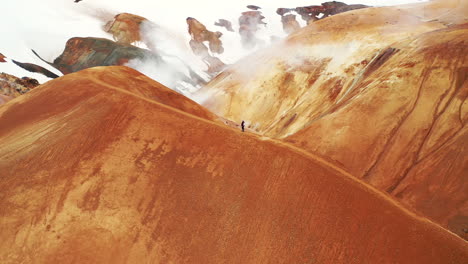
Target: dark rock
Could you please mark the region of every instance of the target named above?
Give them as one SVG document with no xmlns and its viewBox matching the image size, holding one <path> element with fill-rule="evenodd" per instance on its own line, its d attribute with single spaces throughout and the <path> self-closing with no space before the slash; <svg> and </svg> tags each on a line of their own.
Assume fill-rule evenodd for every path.
<svg viewBox="0 0 468 264">
<path fill-rule="evenodd" d="M 234 29 L 232 27 L 232 23 L 229 21 L 224 19 L 220 19 L 213 25 L 222 27 L 226 28 L 226 30 L 233 32 L 234 32 Z"/>
<path fill-rule="evenodd" d="M 276 13 L 282 16 L 288 13 L 294 11 L 301 15 L 301 18 L 308 23 L 310 23 L 329 16 L 334 15 L 348 11 L 358 9 L 370 7 L 369 6 L 357 4 L 358 5 L 348 5 L 344 3 L 335 1 L 325 2 L 320 5 L 307 6 L 292 8 L 278 8 Z M 321 13 L 323 15 L 320 17 L 319 17 Z"/>
<path fill-rule="evenodd" d="M 246 7 L 249 9 L 253 10 L 257 10 L 261 9 L 261 7 L 254 5 L 247 5 Z"/>
<path fill-rule="evenodd" d="M 20 67 L 28 71 L 42 74 L 50 78 L 58 78 L 59 76 L 43 67 L 35 64 L 29 63 L 23 63 L 13 60 L 11 61 Z"/>
<path fill-rule="evenodd" d="M 148 50 L 139 48 L 131 45 L 115 42 L 111 40 L 100 38 L 82 38 L 76 37 L 69 40 L 68 39 L 64 52 L 51 63 L 49 63 L 64 74 L 75 72 L 88 68 L 99 66 L 108 66 L 123 65 L 133 59 L 137 59 L 154 61 L 154 63 L 161 63 L 162 61 L 159 56 Z"/>
</svg>

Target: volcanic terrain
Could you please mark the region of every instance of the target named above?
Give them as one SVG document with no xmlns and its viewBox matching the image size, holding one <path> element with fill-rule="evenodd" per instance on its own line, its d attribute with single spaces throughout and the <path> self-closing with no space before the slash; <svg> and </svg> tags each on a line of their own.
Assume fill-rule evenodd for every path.
<svg viewBox="0 0 468 264">
<path fill-rule="evenodd" d="M 99 67 L 67 75 L 47 83 L 1 107 L 0 145 L 0 237 L 0 263 L 32 262 L 43 263 L 135 263 L 143 262 L 171 263 L 385 263 L 390 259 L 396 263 L 461 263 L 468 258 L 466 242 L 429 221 L 406 210 L 384 194 L 356 180 L 344 171 L 321 159 L 289 145 L 232 129 L 212 120 L 206 110 L 128 68 L 116 67 Z"/>
<path fill-rule="evenodd" d="M 221 18 L 214 26 L 190 17 L 186 18 L 187 51 L 208 66 L 205 72 L 196 70 L 193 65 L 158 46 L 166 33 L 164 28 L 138 15 L 119 13 L 103 27 L 111 39 L 78 36 L 69 39 L 61 55 L 49 64 L 65 75 L 59 76 L 40 65 L 18 62 L 0 55 L 0 60 L 56 78 L 41 85 L 34 79 L 0 73 L 0 263 L 341 263 L 345 264 L 404 263 L 468 264 L 468 103 L 468 2 L 459 0 L 435 1 L 386 8 L 330 2 L 321 5 L 278 9 L 276 16 L 286 38 L 267 46 L 261 37 L 267 25 L 262 7 L 251 5 L 240 16 L 237 24 Z M 233 47 L 224 34 L 234 34 L 245 48 L 258 50 L 234 64 L 227 65 L 219 59 Z M 174 79 L 172 90 L 131 67 L 151 66 L 151 77 L 160 80 Z M 303 28 L 296 18 L 297 14 L 308 23 Z M 247 123 L 245 131 L 238 126 L 243 120 Z M 184 95 L 177 93 L 178 87 L 185 87 Z"/>
<path fill-rule="evenodd" d="M 449 25 L 437 11 L 443 3 L 434 8 L 434 2 L 417 5 L 424 11 L 425 17 L 414 15 L 415 6 L 369 8 L 351 11 L 318 21 L 292 34 L 286 41 L 249 57 L 227 69 L 198 92 L 199 102 L 218 115 L 237 121 L 247 120 L 251 129 L 266 136 L 283 139 L 301 148 L 325 158 L 357 177 L 392 195 L 411 208 L 466 238 L 468 227 L 468 152 L 466 123 L 468 116 L 466 100 L 468 92 L 468 27 L 461 15 L 468 4 L 461 6 L 448 1 L 444 9 L 461 23 Z M 428 19 L 437 16 L 442 19 Z"/>
</svg>

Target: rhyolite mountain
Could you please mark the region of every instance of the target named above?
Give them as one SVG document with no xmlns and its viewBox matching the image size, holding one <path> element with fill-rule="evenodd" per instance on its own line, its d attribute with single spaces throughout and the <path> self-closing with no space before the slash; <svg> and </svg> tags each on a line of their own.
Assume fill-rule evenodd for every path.
<svg viewBox="0 0 468 264">
<path fill-rule="evenodd" d="M 301 8 L 284 13 L 289 37 L 255 52 L 236 63 L 218 68 L 221 72 L 190 99 L 133 69 L 121 65 L 148 57 L 164 64 L 164 50 L 136 47 L 137 42 L 145 42 L 141 27 L 156 25 L 142 17 L 125 13 L 115 16 L 104 29 L 115 39 L 71 38 L 61 56 L 49 63 L 62 71 L 65 75 L 35 87 L 19 87 L 34 81 L 8 76 L 0 99 L 0 263 L 364 263 L 466 263 L 468 259 L 468 180 L 467 82 L 468 2 L 455 0 L 438 0 L 412 5 L 357 9 L 329 16 L 311 18 L 307 26 L 299 28 L 292 18 Z M 222 35 L 195 19 L 188 19 L 192 45 L 202 58 L 229 52 L 222 44 Z M 250 4 L 240 18 L 245 24 L 229 34 L 242 34 L 245 47 L 258 47 L 257 29 L 264 26 L 262 8 Z M 313 11 L 346 8 L 337 1 L 308 8 Z M 247 124 L 245 133 L 237 126 L 243 119 Z M 187 73 L 184 65 L 175 70 Z M 40 69 L 26 63 L 27 68 Z"/>
<path fill-rule="evenodd" d="M 435 1 L 421 4 L 396 7 L 367 8 L 347 12 L 320 20 L 290 35 L 285 41 L 246 58 L 228 68 L 198 92 L 199 102 L 218 115 L 237 122 L 244 120 L 259 134 L 282 139 L 310 152 L 322 156 L 355 176 L 392 195 L 408 207 L 466 238 L 468 227 L 468 145 L 466 124 L 468 115 L 466 96 L 468 92 L 468 44 L 467 4 L 456 1 Z M 439 11 L 443 8 L 451 16 L 442 16 Z"/>
<path fill-rule="evenodd" d="M 308 263 L 463 263 L 468 257 L 468 248 L 464 240 L 406 209 L 385 194 L 356 179 L 331 163 L 293 146 L 227 127 L 206 109 L 135 71 L 125 67 L 98 67 L 66 75 L 48 82 L 0 107 L 0 234 L 0 263 Z"/>
</svg>

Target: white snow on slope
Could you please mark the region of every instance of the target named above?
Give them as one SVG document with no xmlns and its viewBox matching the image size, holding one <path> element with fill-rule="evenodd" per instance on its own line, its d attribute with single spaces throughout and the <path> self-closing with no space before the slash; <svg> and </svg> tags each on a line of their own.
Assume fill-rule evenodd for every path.
<svg viewBox="0 0 468 264">
<path fill-rule="evenodd" d="M 204 71 L 204 65 L 191 54 L 187 54 L 190 50 L 188 43 L 190 37 L 187 32 L 186 17 L 195 17 L 212 31 L 220 31 L 224 34 L 222 38 L 226 52 L 218 57 L 226 63 L 233 63 L 254 50 L 244 50 L 241 46 L 238 32 L 229 32 L 213 25 L 216 20 L 222 18 L 230 20 L 233 24 L 235 30 L 237 30 L 240 13 L 248 10 L 245 6 L 250 4 L 260 6 L 268 24 L 268 28 L 264 28 L 258 33 L 267 45 L 271 36 L 284 37 L 280 18 L 275 12 L 277 7 L 292 7 L 310 5 L 317 5 L 327 0 L 272 0 L 254 1 L 244 0 L 236 1 L 202 0 L 197 1 L 177 0 L 166 1 L 158 0 L 153 1 L 145 0 L 84 0 L 75 4 L 73 0 L 16 0 L 3 2 L 0 17 L 0 52 L 8 58 L 21 62 L 33 63 L 44 67 L 60 75 L 58 71 L 40 60 L 30 50 L 35 49 L 44 59 L 52 61 L 63 52 L 66 41 L 73 37 L 102 37 L 112 39 L 110 35 L 104 32 L 101 28 L 104 23 L 118 13 L 126 12 L 143 16 L 164 28 L 172 36 L 165 38 L 167 42 L 163 48 L 169 55 L 178 57 L 199 72 Z M 50 78 L 24 70 L 12 63 L 0 63 L 0 72 L 5 72 L 19 77 L 26 76 L 37 78 L 42 84 Z M 344 1 L 349 4 L 386 5 L 393 5 L 414 2 L 420 2 L 422 0 L 400 0 L 394 1 L 362 0 Z M 158 80 L 157 72 L 149 76 Z"/>
</svg>

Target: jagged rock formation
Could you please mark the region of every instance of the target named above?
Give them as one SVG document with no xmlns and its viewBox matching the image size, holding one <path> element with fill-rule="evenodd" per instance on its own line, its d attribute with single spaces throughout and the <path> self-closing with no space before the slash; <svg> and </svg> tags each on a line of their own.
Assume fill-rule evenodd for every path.
<svg viewBox="0 0 468 264">
<path fill-rule="evenodd" d="M 43 74 L 45 76 L 51 78 L 56 78 L 59 76 L 54 73 L 43 67 L 35 64 L 29 63 L 25 63 L 19 62 L 15 60 L 11 59 L 10 61 L 16 65 L 26 70 L 31 72 Z M 5 62 L 7 62 L 6 57 L 2 54 L 0 52 L 0 63 Z"/>
<path fill-rule="evenodd" d="M 206 29 L 204 25 L 194 18 L 188 17 L 186 20 L 188 27 L 188 31 L 190 35 L 192 40 L 202 45 L 204 41 L 209 42 L 209 48 L 211 52 L 220 54 L 224 52 L 224 49 L 222 45 L 222 41 L 220 39 L 223 33 L 216 31 L 218 32 L 212 32 Z"/>
<path fill-rule="evenodd" d="M 142 40 L 140 33 L 140 27 L 143 22 L 149 22 L 146 18 L 136 15 L 127 13 L 122 13 L 115 16 L 114 20 L 110 21 L 104 26 L 104 30 L 109 33 L 113 35 L 114 40 L 120 43 L 127 44 L 131 44 L 138 41 Z"/>
<path fill-rule="evenodd" d="M 256 34 L 259 25 L 267 25 L 263 20 L 265 18 L 260 11 L 247 11 L 243 12 L 239 18 L 239 33 L 241 37 L 241 42 L 244 48 L 249 49 L 254 48 L 260 41 L 256 38 Z"/>
<path fill-rule="evenodd" d="M 85 263 L 304 263 L 312 261 L 317 263 L 463 263 L 468 257 L 468 249 L 464 241 L 434 224 L 409 212 L 383 194 L 354 179 L 342 170 L 312 155 L 277 141 L 263 139 L 225 127 L 219 123 L 184 112 L 197 107 L 206 113 L 201 107 L 177 94 L 162 98 L 156 94 L 170 92 L 126 67 L 99 67 L 64 76 L 54 80 L 0 108 L 0 131 L 0 238 L 0 262 L 72 263 L 77 261 Z M 180 102 L 188 106 L 181 109 Z"/>
<path fill-rule="evenodd" d="M 134 59 L 138 59 L 144 61 L 152 61 L 156 64 L 162 62 L 159 56 L 148 50 L 139 48 L 131 45 L 115 42 L 107 39 L 90 37 L 86 38 L 75 37 L 67 41 L 64 52 L 51 63 L 47 62 L 64 74 L 75 72 L 91 67 L 102 66 L 123 65 Z"/>
<path fill-rule="evenodd" d="M 225 65 L 220 59 L 210 54 L 210 50 L 213 53 L 223 53 L 224 51 L 220 38 L 223 34 L 220 32 L 212 32 L 206 29 L 204 25 L 194 18 L 187 18 L 188 30 L 191 37 L 189 44 L 194 54 L 200 56 L 205 63 L 207 64 L 208 68 L 207 72 L 213 76 L 220 72 L 220 71 L 224 69 Z M 209 41 L 209 51 L 207 46 L 202 42 Z"/>
<path fill-rule="evenodd" d="M 310 152 L 319 154 L 349 171 L 353 175 L 393 195 L 408 207 L 426 216 L 454 232 L 466 238 L 468 211 L 466 204 L 468 200 L 467 163 L 466 98 L 467 40 L 468 30 L 466 25 L 446 27 L 444 22 L 432 21 L 428 8 L 424 18 L 413 16 L 411 7 L 384 7 L 358 10 L 322 20 L 291 35 L 285 43 L 254 55 L 229 68 L 206 86 L 199 94 L 208 99 L 203 104 L 217 114 L 232 120 L 248 120 L 259 133 L 286 140 Z M 457 10 L 448 9 L 451 14 L 457 14 Z"/>
<path fill-rule="evenodd" d="M 254 5 L 248 5 L 246 6 L 248 9 L 255 10 L 255 11 L 261 9 L 261 7 Z"/>
<path fill-rule="evenodd" d="M 207 64 L 208 68 L 207 72 L 211 75 L 215 75 L 224 69 L 225 65 L 220 59 L 211 55 L 207 47 L 202 43 L 200 43 L 194 40 L 190 40 L 189 44 L 194 54 L 202 58 L 203 61 Z"/>
<path fill-rule="evenodd" d="M 225 19 L 218 19 L 218 21 L 216 21 L 214 25 L 218 26 L 223 27 L 227 30 L 233 32 L 234 32 L 234 30 L 232 26 L 232 23 L 229 21 Z"/>
<path fill-rule="evenodd" d="M 35 79 L 30 78 L 26 77 L 19 78 L 9 74 L 4 73 L 0 73 L 0 94 L 5 96 L 0 100 L 4 102 L 10 99 L 17 97 L 28 92 L 39 85 L 39 82 Z"/>
<path fill-rule="evenodd" d="M 12 61 L 13 63 L 22 68 L 28 71 L 42 74 L 47 77 L 51 78 L 55 78 L 59 77 L 58 75 L 52 72 L 41 66 L 35 64 L 29 63 L 23 63 L 13 60 Z"/>
<path fill-rule="evenodd" d="M 365 8 L 369 6 L 356 4 L 357 5 L 348 5 L 341 2 L 333 1 L 331 2 L 327 2 L 323 3 L 319 6 L 307 6 L 292 8 L 278 8 L 277 12 L 280 16 L 284 17 L 284 15 L 294 11 L 300 15 L 301 15 L 302 19 L 308 23 L 308 24 L 317 20 L 348 11 Z"/>
<path fill-rule="evenodd" d="M 283 29 L 285 33 L 290 34 L 296 31 L 301 28 L 299 24 L 296 19 L 296 15 L 290 14 L 289 14 L 281 17 L 281 21 L 283 26 Z"/>
<path fill-rule="evenodd" d="M 65 49 L 61 55 L 55 59 L 53 63 L 42 60 L 59 70 L 64 74 L 68 74 L 92 67 L 101 66 L 114 66 L 127 65 L 136 68 L 149 68 L 153 70 L 167 68 L 175 68 L 164 59 L 170 56 L 163 57 L 152 51 L 136 47 L 132 45 L 115 42 L 111 40 L 100 38 L 91 38 L 93 37 L 83 38 L 75 37 L 67 41 Z M 179 68 L 165 74 L 170 74 L 174 79 L 191 85 L 195 87 L 207 83 L 202 77 L 191 69 L 188 65 L 180 63 Z M 183 92 L 184 87 L 179 87 L 177 83 L 173 83 L 172 88 L 180 92 Z M 39 58 L 41 56 L 34 52 Z"/>
</svg>

